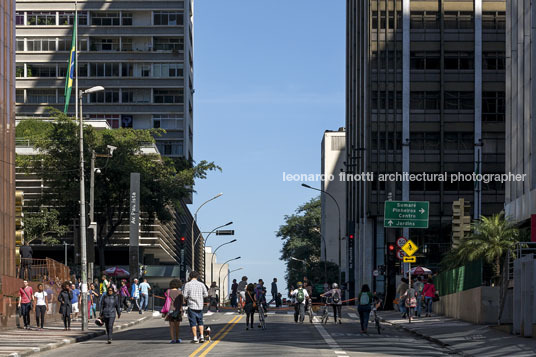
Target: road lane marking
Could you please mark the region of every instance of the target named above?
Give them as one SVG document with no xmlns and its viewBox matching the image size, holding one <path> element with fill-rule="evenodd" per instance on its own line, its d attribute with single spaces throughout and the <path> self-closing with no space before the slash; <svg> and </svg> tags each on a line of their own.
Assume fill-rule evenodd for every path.
<svg viewBox="0 0 536 357">
<path fill-rule="evenodd" d="M 348 315 L 352 318 L 357 318 L 357 314 L 355 313 L 348 313 Z"/>
<path fill-rule="evenodd" d="M 226 329 L 226 331 L 205 350 L 199 357 L 203 357 L 205 356 L 224 338 L 244 316 L 242 315 L 230 325 L 230 327 Z"/>
<path fill-rule="evenodd" d="M 338 343 L 333 338 L 326 330 L 322 324 L 318 323 L 314 323 L 314 325 L 328 346 L 333 350 L 335 354 L 340 355 L 346 354 L 346 352 L 342 350 Z"/>
<path fill-rule="evenodd" d="M 221 330 L 212 337 L 210 338 L 216 339 L 229 327 L 233 325 L 231 324 L 240 318 L 240 316 L 235 316 L 228 322 L 226 324 Z M 189 355 L 189 357 L 194 357 L 202 350 L 209 345 L 211 341 L 206 341 L 197 348 L 194 352 Z"/>
<path fill-rule="evenodd" d="M 214 314 L 214 312 L 209 311 L 203 315 L 207 316 L 210 316 Z"/>
<path fill-rule="evenodd" d="M 235 312 L 226 312 L 225 315 L 231 315 L 235 314 Z"/>
</svg>

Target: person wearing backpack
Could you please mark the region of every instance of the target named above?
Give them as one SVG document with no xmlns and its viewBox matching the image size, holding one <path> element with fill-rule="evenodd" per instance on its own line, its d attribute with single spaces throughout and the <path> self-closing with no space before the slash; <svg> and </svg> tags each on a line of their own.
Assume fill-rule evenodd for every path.
<svg viewBox="0 0 536 357">
<path fill-rule="evenodd" d="M 419 276 L 416 281 L 415 280 L 414 286 L 416 293 L 416 315 L 417 317 L 421 317 L 422 309 L 423 293 L 424 285 L 422 281 L 422 278 Z"/>
<path fill-rule="evenodd" d="M 291 292 L 291 296 L 294 300 L 295 308 L 294 319 L 296 323 L 303 323 L 305 316 L 305 307 L 306 301 L 309 297 L 307 290 L 303 288 L 302 282 L 298 282 L 297 285 L 298 288 Z"/>
<path fill-rule="evenodd" d="M 360 319 L 361 329 L 361 333 L 367 333 L 369 318 L 371 310 L 371 305 L 373 301 L 373 296 L 368 285 L 364 284 L 361 289 L 361 291 L 358 295 L 357 299 L 358 303 L 358 311 Z"/>
<path fill-rule="evenodd" d="M 319 295 L 322 297 L 326 296 L 327 297 L 331 297 L 332 304 L 334 315 L 334 319 L 335 323 L 343 324 L 342 323 L 342 312 L 341 314 L 342 306 L 342 293 L 340 289 L 339 290 L 338 285 L 337 283 L 333 283 L 332 285 L 332 289 L 323 294 Z"/>
</svg>

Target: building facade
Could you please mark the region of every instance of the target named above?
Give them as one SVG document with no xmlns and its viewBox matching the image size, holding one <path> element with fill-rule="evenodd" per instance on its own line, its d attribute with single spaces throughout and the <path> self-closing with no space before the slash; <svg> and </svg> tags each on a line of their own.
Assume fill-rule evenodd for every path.
<svg viewBox="0 0 536 357">
<path fill-rule="evenodd" d="M 349 281 L 348 258 L 348 246 L 349 240 L 345 239 L 346 233 L 346 207 L 345 203 L 346 197 L 346 184 L 344 180 L 340 181 L 340 173 L 344 171 L 344 163 L 346 159 L 346 153 L 345 149 L 346 141 L 344 128 L 341 128 L 337 131 L 325 131 L 321 145 L 321 173 L 325 179 L 321 182 L 321 188 L 323 191 L 320 196 L 321 200 L 321 254 L 322 260 L 327 260 L 341 266 L 341 283 Z M 339 242 L 340 244 L 340 254 L 339 251 Z"/>
<path fill-rule="evenodd" d="M 451 245 L 452 202 L 462 197 L 471 203 L 473 218 L 498 212 L 503 208 L 504 185 L 495 182 L 485 183 L 470 181 L 379 181 L 378 173 L 445 173 L 450 174 L 503 173 L 505 146 L 505 1 L 485 0 L 423 0 L 347 0 L 347 168 L 348 173 L 372 172 L 376 175 L 373 181 L 348 182 L 347 223 L 356 233 L 356 282 L 372 284 L 379 293 L 393 288 L 396 274 L 402 271 L 398 259 L 389 256 L 385 246 L 401 235 L 411 239 L 420 247 L 417 257 L 418 264 L 434 269 Z M 385 229 L 383 222 L 384 200 L 430 201 L 429 229 Z M 373 278 L 373 270 L 386 265 L 386 274 Z"/>
<path fill-rule="evenodd" d="M 153 0 L 142 1 L 128 0 L 78 0 L 78 68 L 79 88 L 84 89 L 99 85 L 105 87 L 105 91 L 90 94 L 84 101 L 84 118 L 107 120 L 112 128 L 127 127 L 138 129 L 162 128 L 167 134 L 157 138 L 157 145 L 161 153 L 166 156 L 192 158 L 193 118 L 193 0 L 175 1 Z M 17 89 L 16 94 L 16 113 L 18 118 L 44 116 L 46 106 L 53 106 L 63 111 L 65 80 L 73 32 L 75 1 L 49 1 L 18 0 L 16 12 L 16 62 Z M 76 94 L 74 88 L 68 113 L 74 115 Z"/>
<path fill-rule="evenodd" d="M 0 127 L 0 258 L 0 275 L 15 276 L 15 120 L 14 116 L 15 84 L 15 25 L 14 21 L 15 5 L 15 0 L 0 0 Z"/>
<path fill-rule="evenodd" d="M 505 193 L 505 214 L 519 223 L 526 225 L 531 217 L 536 211 L 536 161 L 535 157 L 536 149 L 536 124 L 534 120 L 534 110 L 536 110 L 536 82 L 532 80 L 532 75 L 536 69 L 536 60 L 533 56 L 536 52 L 536 46 L 532 29 L 536 21 L 536 5 L 526 6 L 522 1 L 508 0 L 506 10 L 506 25 L 507 31 L 506 44 L 506 171 L 527 176 L 523 182 L 507 182 Z"/>
</svg>

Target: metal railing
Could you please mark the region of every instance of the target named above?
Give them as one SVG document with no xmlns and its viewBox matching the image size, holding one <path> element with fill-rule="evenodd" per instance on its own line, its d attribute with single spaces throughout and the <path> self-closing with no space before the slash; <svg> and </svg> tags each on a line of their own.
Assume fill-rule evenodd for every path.
<svg viewBox="0 0 536 357">
<path fill-rule="evenodd" d="M 513 280 L 514 276 L 514 261 L 523 257 L 529 254 L 534 254 L 536 258 L 536 242 L 517 242 L 514 249 L 510 250 L 506 258 L 507 274 L 508 280 Z"/>
<path fill-rule="evenodd" d="M 67 266 L 49 258 L 41 259 L 25 258 L 21 258 L 21 263 L 17 267 L 17 277 L 31 281 L 42 281 L 46 277 L 52 280 L 67 281 L 70 279 L 70 270 Z"/>
</svg>

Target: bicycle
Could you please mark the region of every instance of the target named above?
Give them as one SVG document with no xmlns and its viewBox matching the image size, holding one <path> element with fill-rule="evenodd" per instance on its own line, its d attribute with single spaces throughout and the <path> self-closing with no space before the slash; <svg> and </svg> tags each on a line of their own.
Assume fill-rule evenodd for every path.
<svg viewBox="0 0 536 357">
<path fill-rule="evenodd" d="M 374 305 L 372 309 L 373 319 L 375 323 L 376 328 L 378 332 L 378 334 L 381 334 L 381 330 L 382 328 L 380 323 L 380 319 L 378 315 L 377 309 Z"/>
<path fill-rule="evenodd" d="M 264 307 L 262 303 L 261 302 L 258 306 L 259 320 L 259 326 L 263 329 L 267 328 L 266 327 L 265 318 L 265 314 Z"/>
<path fill-rule="evenodd" d="M 310 298 L 308 301 L 307 313 L 309 317 L 310 323 L 313 323 L 313 312 L 312 301 Z"/>
<path fill-rule="evenodd" d="M 329 309 L 328 298 L 324 297 L 323 296 L 324 303 L 322 311 L 322 316 L 321 320 L 323 324 L 326 324 L 329 318 Z"/>
</svg>

